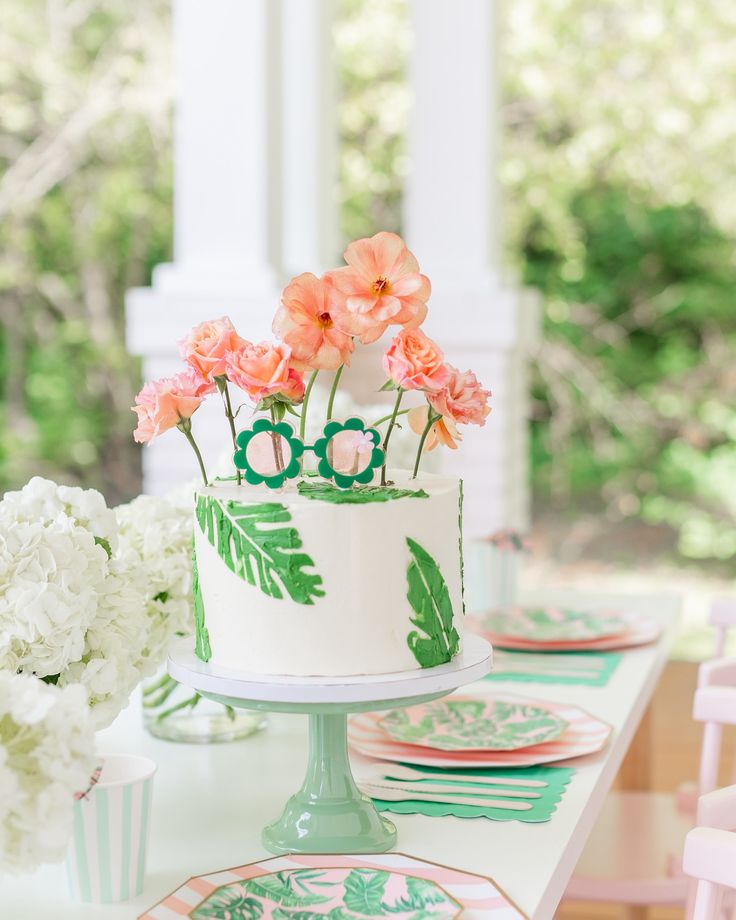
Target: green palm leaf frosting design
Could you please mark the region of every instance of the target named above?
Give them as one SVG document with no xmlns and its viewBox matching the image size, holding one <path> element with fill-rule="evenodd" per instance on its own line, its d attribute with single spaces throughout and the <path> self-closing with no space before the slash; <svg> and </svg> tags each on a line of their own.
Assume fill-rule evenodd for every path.
<svg viewBox="0 0 736 920">
<path fill-rule="evenodd" d="M 383 486 L 362 485 L 349 489 L 340 489 L 330 482 L 316 481 L 303 482 L 298 482 L 297 489 L 299 494 L 313 500 L 337 504 L 366 504 L 380 502 L 386 502 L 408 497 L 415 498 L 429 498 L 429 494 L 423 489 L 414 490 Z"/>
<path fill-rule="evenodd" d="M 303 543 L 295 526 L 286 526 L 292 520 L 289 510 L 280 503 L 241 504 L 235 501 L 219 500 L 209 496 L 198 496 L 196 516 L 201 530 L 228 568 L 241 578 L 271 597 L 281 600 L 286 593 L 296 603 L 311 605 L 315 599 L 324 596 L 321 575 L 308 571 L 315 566 L 309 554 L 300 551 Z"/>
<path fill-rule="evenodd" d="M 418 628 L 408 634 L 407 640 L 409 647 L 420 666 L 426 668 L 449 662 L 459 649 L 460 637 L 453 624 L 453 609 L 446 583 L 436 562 L 424 548 L 410 537 L 406 540 L 412 557 L 407 570 L 407 598 L 414 614 L 410 621 Z"/>
</svg>

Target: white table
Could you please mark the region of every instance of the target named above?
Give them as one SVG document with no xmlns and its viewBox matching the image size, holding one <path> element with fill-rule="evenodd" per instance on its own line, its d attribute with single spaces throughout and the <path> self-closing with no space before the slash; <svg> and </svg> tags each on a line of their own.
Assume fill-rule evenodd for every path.
<svg viewBox="0 0 736 920">
<path fill-rule="evenodd" d="M 30 876 L 0 880 L 0 918 L 9 920 L 132 920 L 192 875 L 253 861 L 268 855 L 260 845 L 260 829 L 279 814 L 286 797 L 299 787 L 306 758 L 306 720 L 304 716 L 271 715 L 268 730 L 253 738 L 230 744 L 206 746 L 182 745 L 155 740 L 142 730 L 139 706 L 136 701 L 99 737 L 101 752 L 137 752 L 153 758 L 160 766 L 155 782 L 152 832 L 146 889 L 141 897 L 121 905 L 84 905 L 68 903 L 63 866 L 49 866 Z M 541 825 L 485 820 L 392 815 L 399 832 L 399 851 L 493 877 L 532 920 L 551 920 L 603 802 L 649 702 L 667 658 L 670 635 L 678 617 L 678 597 L 625 597 L 544 592 L 545 601 L 609 607 L 659 617 L 667 629 L 659 643 L 628 651 L 606 687 L 497 682 L 499 689 L 577 704 L 615 727 L 610 743 L 603 752 L 570 762 L 577 770 L 551 821 Z M 526 595 L 531 602 L 543 599 L 540 592 Z"/>
</svg>

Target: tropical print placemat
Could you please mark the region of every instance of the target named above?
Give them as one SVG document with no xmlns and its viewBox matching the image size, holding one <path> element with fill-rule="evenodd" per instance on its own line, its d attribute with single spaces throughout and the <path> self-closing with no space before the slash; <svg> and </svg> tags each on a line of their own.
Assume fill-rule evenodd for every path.
<svg viewBox="0 0 736 920">
<path fill-rule="evenodd" d="M 490 791 L 488 785 L 457 783 L 455 787 L 465 798 L 467 792 L 486 797 L 503 797 L 504 790 L 509 790 L 515 797 L 512 801 L 515 808 L 465 804 L 450 801 L 432 802 L 412 800 L 408 791 L 406 800 L 390 801 L 373 798 L 378 810 L 402 814 L 420 814 L 432 817 L 453 816 L 463 818 L 483 817 L 501 821 L 515 820 L 527 823 L 542 823 L 550 820 L 575 772 L 573 768 L 555 767 L 531 767 L 509 770 L 494 768 L 472 770 L 480 778 L 493 778 L 496 782 Z M 526 779 L 540 784 L 529 788 L 529 798 L 520 799 L 518 780 Z M 433 770 L 444 784 L 452 784 L 452 775 L 442 770 Z M 416 780 L 412 784 L 433 786 L 433 780 Z M 505 777 L 514 781 L 513 785 L 499 782 Z M 526 806 L 523 810 L 519 808 L 520 804 Z M 387 772 L 390 777 L 390 768 Z"/>
<path fill-rule="evenodd" d="M 492 879 L 398 853 L 363 856 L 324 855 L 289 855 L 192 878 L 165 899 L 140 916 L 138 920 L 172 920 L 179 916 L 194 920 L 288 920 L 325 917 L 334 920 L 359 920 L 388 917 L 398 920 L 452 920 L 461 916 L 466 920 L 526 920 L 525 916 L 508 898 Z"/>
<path fill-rule="evenodd" d="M 623 657 L 623 652 L 581 652 L 540 653 L 517 651 L 494 650 L 494 670 L 483 680 L 530 682 L 592 686 L 606 686 L 616 670 Z"/>
</svg>

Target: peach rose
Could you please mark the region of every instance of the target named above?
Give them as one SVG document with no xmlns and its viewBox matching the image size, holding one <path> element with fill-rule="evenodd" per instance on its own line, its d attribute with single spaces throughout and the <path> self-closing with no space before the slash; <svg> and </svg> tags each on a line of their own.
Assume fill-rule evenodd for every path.
<svg viewBox="0 0 736 920">
<path fill-rule="evenodd" d="M 138 422 L 133 438 L 140 443 L 150 443 L 163 432 L 178 425 L 181 421 L 189 419 L 201 404 L 204 398 L 215 390 L 215 385 L 207 382 L 191 368 L 175 376 L 146 383 L 135 399 L 135 404 L 132 410 L 138 415 Z"/>
<path fill-rule="evenodd" d="M 180 353 L 183 360 L 197 371 L 205 380 L 210 381 L 215 377 L 224 375 L 228 353 L 249 344 L 238 335 L 230 319 L 225 316 L 218 319 L 202 323 L 193 328 L 186 337 L 179 342 Z"/>
<path fill-rule="evenodd" d="M 431 451 L 439 444 L 446 446 L 451 449 L 457 449 L 458 443 L 462 437 L 455 423 L 451 417 L 442 417 L 432 425 L 427 435 L 424 446 L 424 451 Z M 410 426 L 415 433 L 422 435 L 428 420 L 429 407 L 425 405 L 411 409 L 407 416 Z"/>
<path fill-rule="evenodd" d="M 283 291 L 282 302 L 273 321 L 273 332 L 292 349 L 292 365 L 301 371 L 318 369 L 335 370 L 343 364 L 348 364 L 350 355 L 354 348 L 353 338 L 337 326 L 333 314 L 333 291 L 330 282 L 306 272 L 293 279 Z"/>
<path fill-rule="evenodd" d="M 305 393 L 305 384 L 302 372 L 290 367 L 286 384 L 278 393 L 293 403 L 298 403 L 303 400 Z"/>
<path fill-rule="evenodd" d="M 444 417 L 450 417 L 457 423 L 468 424 L 485 425 L 485 420 L 491 410 L 488 401 L 492 391 L 482 388 L 474 373 L 469 370 L 461 373 L 451 365 L 446 365 L 450 375 L 446 384 L 441 390 L 428 394 L 427 399 L 431 406 Z"/>
<path fill-rule="evenodd" d="M 389 348 L 383 358 L 383 367 L 390 379 L 400 388 L 412 390 L 421 389 L 431 391 L 438 391 L 447 383 L 450 373 L 444 363 L 443 353 L 437 345 L 419 329 L 404 329 L 393 339 Z"/>
<path fill-rule="evenodd" d="M 396 233 L 380 232 L 370 238 L 361 239 L 350 243 L 343 255 L 348 266 L 326 273 L 335 290 L 335 308 L 332 315 L 335 322 L 341 329 L 353 335 L 358 335 L 364 345 L 377 340 L 391 323 L 416 328 L 427 315 L 427 303 L 431 290 L 429 279 L 419 272 L 418 261 Z"/>
<path fill-rule="evenodd" d="M 268 396 L 283 392 L 293 392 L 295 385 L 294 369 L 290 367 L 291 350 L 287 344 L 263 342 L 258 344 L 247 344 L 235 351 L 228 354 L 225 369 L 229 380 L 245 392 L 256 404 Z"/>
</svg>

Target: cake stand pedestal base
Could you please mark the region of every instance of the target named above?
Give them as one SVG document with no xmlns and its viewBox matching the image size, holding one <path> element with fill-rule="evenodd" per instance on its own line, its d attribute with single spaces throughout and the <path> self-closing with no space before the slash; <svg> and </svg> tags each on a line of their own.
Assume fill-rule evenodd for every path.
<svg viewBox="0 0 736 920">
<path fill-rule="evenodd" d="M 371 799 L 360 792 L 351 773 L 347 745 L 347 714 L 353 712 L 400 708 L 436 699 L 461 686 L 485 676 L 491 669 L 491 647 L 484 639 L 471 634 L 465 640 L 463 649 L 450 663 L 423 670 L 380 675 L 326 678 L 245 674 L 203 663 L 192 653 L 190 640 L 174 648 L 167 664 L 171 677 L 196 689 L 201 695 L 236 708 L 309 714 L 309 760 L 301 789 L 289 798 L 280 817 L 262 831 L 263 846 L 277 855 L 289 853 L 375 853 L 389 851 L 396 843 L 396 827 L 378 813 Z"/>
<path fill-rule="evenodd" d="M 358 853 L 383 852 L 392 848 L 396 841 L 396 830 L 394 824 L 378 813 L 371 799 L 360 792 L 353 778 L 347 754 L 347 713 L 309 713 L 309 761 L 302 788 L 288 800 L 280 818 L 262 831 L 262 843 L 271 853 Z"/>
</svg>

